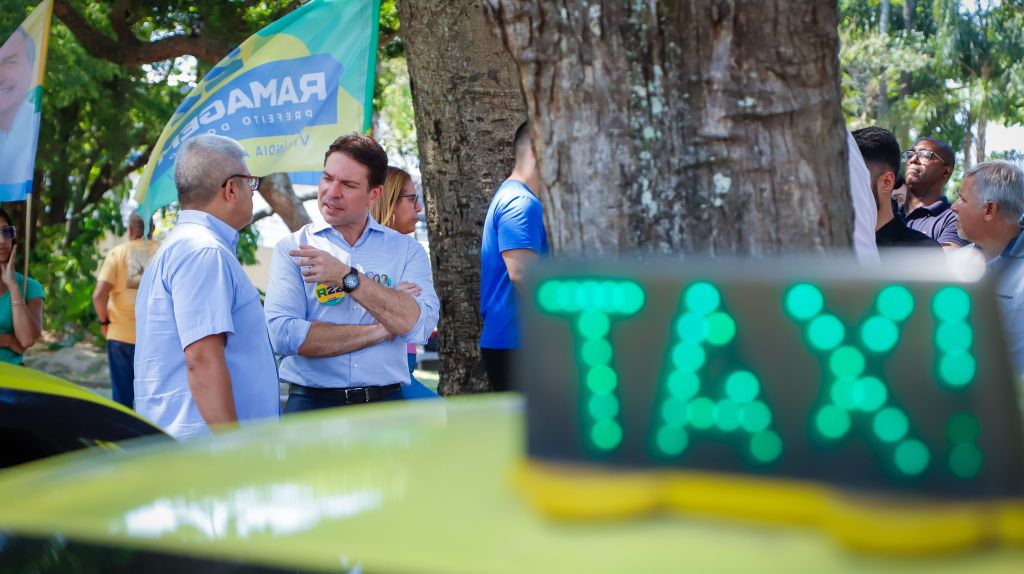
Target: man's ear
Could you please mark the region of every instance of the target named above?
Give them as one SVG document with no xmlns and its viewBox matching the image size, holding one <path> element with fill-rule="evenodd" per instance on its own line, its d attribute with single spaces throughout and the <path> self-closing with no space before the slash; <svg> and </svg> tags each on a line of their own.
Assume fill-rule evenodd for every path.
<svg viewBox="0 0 1024 574">
<path fill-rule="evenodd" d="M 220 192 L 223 200 L 230 203 L 235 201 L 238 197 L 235 178 L 231 178 L 221 189 Z"/>
<path fill-rule="evenodd" d="M 890 197 L 895 187 L 896 176 L 892 171 L 884 171 L 877 181 L 877 187 L 880 193 Z"/>
<path fill-rule="evenodd" d="M 989 201 L 984 204 L 984 210 L 983 217 L 985 221 L 992 221 L 1001 216 L 998 205 L 994 201 Z"/>
<path fill-rule="evenodd" d="M 379 198 L 383 190 L 383 185 L 378 185 L 378 186 L 371 188 L 369 192 L 370 197 L 368 202 L 373 205 Z"/>
</svg>

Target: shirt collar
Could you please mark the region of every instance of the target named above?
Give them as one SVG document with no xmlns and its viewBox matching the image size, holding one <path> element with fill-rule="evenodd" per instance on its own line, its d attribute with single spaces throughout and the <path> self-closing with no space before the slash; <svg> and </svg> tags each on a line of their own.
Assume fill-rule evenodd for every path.
<svg viewBox="0 0 1024 574">
<path fill-rule="evenodd" d="M 929 212 L 932 216 L 938 215 L 949 209 L 951 205 L 948 199 L 943 194 L 939 200 L 927 206 L 921 206 L 909 213 L 923 209 Z"/>
<path fill-rule="evenodd" d="M 1021 241 L 1021 235 L 1024 235 L 1024 230 L 1023 230 L 1010 241 L 1001 253 L 999 257 L 1002 258 L 1004 257 L 1017 259 L 1024 258 L 1024 242 Z"/>
<path fill-rule="evenodd" d="M 361 236 L 360 235 L 360 240 L 367 236 L 371 230 L 376 231 L 383 232 L 386 228 L 375 220 L 372 215 L 367 212 L 367 223 Z M 314 234 L 318 234 L 329 229 L 334 230 L 333 226 L 322 220 L 311 224 L 311 232 Z M 336 233 L 340 233 L 335 230 Z"/>
<path fill-rule="evenodd" d="M 239 237 L 238 231 L 221 220 L 206 212 L 195 210 L 183 210 L 179 212 L 177 224 L 193 224 L 201 226 L 213 231 L 215 235 L 231 248 L 233 252 L 236 248 Z"/>
</svg>

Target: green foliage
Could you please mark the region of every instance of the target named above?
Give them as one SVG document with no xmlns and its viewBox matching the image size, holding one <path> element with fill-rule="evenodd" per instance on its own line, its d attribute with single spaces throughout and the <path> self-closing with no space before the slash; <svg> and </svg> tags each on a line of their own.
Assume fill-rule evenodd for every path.
<svg viewBox="0 0 1024 574">
<path fill-rule="evenodd" d="M 398 34 L 400 30 L 400 23 L 397 8 L 394 0 L 382 0 L 380 8 L 379 29 L 379 37 L 384 38 L 393 37 L 390 41 L 385 43 L 381 48 L 381 57 L 386 60 L 404 55 L 404 45 L 401 38 Z"/>
<path fill-rule="evenodd" d="M 1012 125 L 1024 123 L 1024 44 L 1020 31 L 1024 26 L 1024 0 L 979 0 L 969 3 L 952 0 L 917 0 L 912 32 L 906 29 L 902 13 L 903 3 L 896 1 L 891 4 L 888 35 L 879 32 L 880 0 L 840 0 L 841 65 L 843 70 L 844 110 L 852 127 L 879 124 L 892 130 L 905 146 L 912 137 L 925 134 L 942 138 L 960 153 L 960 163 L 969 162 L 972 156 L 971 144 L 984 136 L 986 124 L 991 121 Z M 881 98 L 879 77 L 883 72 L 887 74 L 886 100 L 889 104 L 884 118 L 878 114 Z"/>
<path fill-rule="evenodd" d="M 58 225 L 40 226 L 34 238 L 30 275 L 43 285 L 47 298 L 45 305 L 45 328 L 53 330 L 71 332 L 91 331 L 98 337 L 100 333 L 91 304 L 91 297 L 95 284 L 95 273 L 102 262 L 102 255 L 97 247 L 98 243 L 113 230 L 121 235 L 124 231 L 119 203 L 115 197 L 108 196 L 96 204 L 88 216 L 83 216 L 80 221 L 81 231 L 70 243 L 66 242 L 66 228 Z"/>
<path fill-rule="evenodd" d="M 128 163 L 146 154 L 188 89 L 166 81 L 169 76 L 187 74 L 192 63 L 187 57 L 140 67 L 122 67 L 90 55 L 66 26 L 55 16 L 51 30 L 37 158 L 33 212 L 35 232 L 29 273 L 44 285 L 48 298 L 45 310 L 46 328 L 79 332 L 81 327 L 97 331 L 90 299 L 97 269 L 102 260 L 98 245 L 105 236 L 124 234 L 120 205 L 129 196 L 131 184 L 125 177 Z M 132 26 L 139 39 L 153 39 L 187 30 L 201 30 L 204 35 L 217 37 L 236 44 L 296 6 L 292 0 L 249 2 L 142 0 L 132 4 L 145 15 Z M 114 1 L 92 2 L 70 1 L 99 32 L 115 39 L 109 18 Z M 6 38 L 36 5 L 22 0 L 0 0 L 0 38 Z M 249 232 L 240 241 L 239 258 L 244 262 L 255 261 L 256 232 Z M 7 204 L 13 216 L 23 227 L 25 204 Z"/>
<path fill-rule="evenodd" d="M 405 56 L 399 56 L 394 58 L 384 59 L 378 67 L 379 71 L 378 85 L 380 94 L 375 100 L 374 106 L 378 113 L 378 122 L 379 130 L 375 133 L 388 150 L 396 151 L 404 157 L 417 154 L 416 130 L 409 76 Z"/>
</svg>

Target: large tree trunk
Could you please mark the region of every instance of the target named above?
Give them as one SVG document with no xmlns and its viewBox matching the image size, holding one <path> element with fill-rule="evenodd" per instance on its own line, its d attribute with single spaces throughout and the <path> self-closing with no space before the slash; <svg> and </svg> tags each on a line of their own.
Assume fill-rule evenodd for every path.
<svg viewBox="0 0 1024 574">
<path fill-rule="evenodd" d="M 541 195 L 553 250 L 565 254 L 599 255 L 638 251 L 661 253 L 760 254 L 850 246 L 853 227 L 838 73 L 837 9 L 834 2 L 791 2 L 783 0 L 708 0 L 631 2 L 566 0 L 538 4 L 528 0 L 484 0 L 519 66 L 530 117 L 536 124 L 535 140 L 544 184 Z"/>
<path fill-rule="evenodd" d="M 258 189 L 260 194 L 269 205 L 272 212 L 278 214 L 292 232 L 311 222 L 310 218 L 305 209 L 302 201 L 295 193 L 287 173 L 275 173 L 263 178 Z"/>
<path fill-rule="evenodd" d="M 409 65 L 410 79 L 431 241 L 431 254 L 436 289 L 442 303 L 440 320 L 441 394 L 454 394 L 489 389 L 478 353 L 480 329 L 479 306 L 480 240 L 487 207 L 494 190 L 511 171 L 513 160 L 512 139 L 516 128 L 526 116 L 514 64 L 474 0 L 398 0 L 398 6 Z"/>
</svg>

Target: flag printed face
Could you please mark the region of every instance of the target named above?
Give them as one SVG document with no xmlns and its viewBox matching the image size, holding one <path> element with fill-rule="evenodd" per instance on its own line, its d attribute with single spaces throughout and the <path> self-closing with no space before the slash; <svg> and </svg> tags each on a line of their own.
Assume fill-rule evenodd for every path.
<svg viewBox="0 0 1024 574">
<path fill-rule="evenodd" d="M 0 201 L 15 201 L 24 200 L 31 189 L 41 107 L 42 83 L 52 6 L 52 0 L 47 0 L 36 8 L 0 47 Z"/>
<path fill-rule="evenodd" d="M 320 170 L 327 147 L 341 134 L 368 129 L 372 103 L 379 10 L 379 0 L 315 0 L 295 10 L 248 39 L 211 70 L 181 104 L 163 130 L 135 194 L 144 220 L 158 208 L 178 199 L 173 179 L 174 162 L 182 143 L 201 134 L 218 134 L 236 139 L 247 151 L 246 164 L 252 174 L 262 176 L 277 172 Z"/>
</svg>

